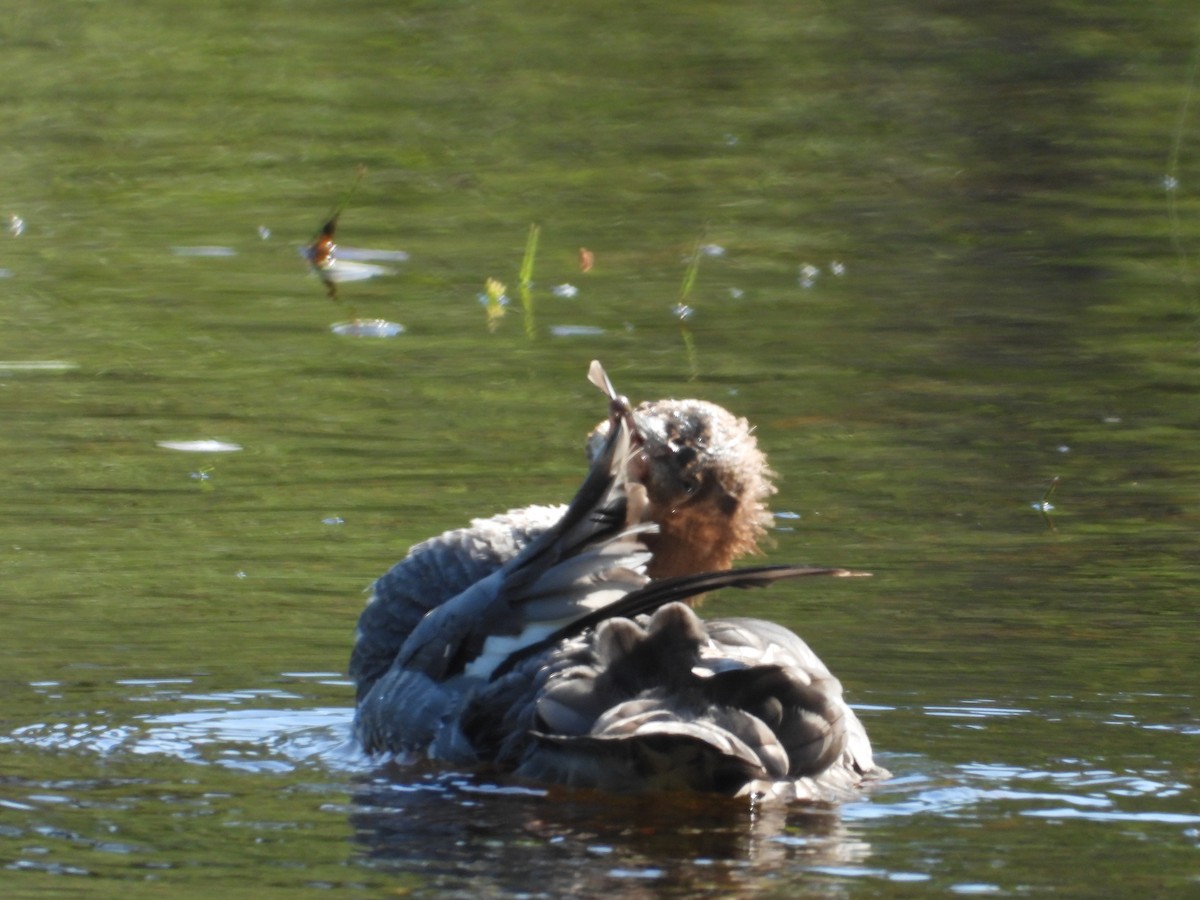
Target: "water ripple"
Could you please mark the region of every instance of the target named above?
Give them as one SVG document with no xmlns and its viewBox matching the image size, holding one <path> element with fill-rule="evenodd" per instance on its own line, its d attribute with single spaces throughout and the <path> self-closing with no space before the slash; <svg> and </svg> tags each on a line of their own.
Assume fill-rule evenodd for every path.
<svg viewBox="0 0 1200 900">
<path fill-rule="evenodd" d="M 275 687 L 200 692 L 190 678 L 130 678 L 117 681 L 131 702 L 156 704 L 156 710 L 120 723 L 102 715 L 73 722 L 57 720 L 25 724 L 0 737 L 0 744 L 18 744 L 50 751 L 84 751 L 99 755 L 168 756 L 185 762 L 264 774 L 290 772 L 302 767 L 357 773 L 386 770 L 394 792 L 431 790 L 425 769 L 368 759 L 354 747 L 350 735 L 353 710 L 347 706 L 303 705 L 313 685 L 342 684 L 336 672 L 288 672 L 289 688 Z M 919 754 L 886 754 L 883 763 L 897 773 L 893 779 L 840 810 L 846 822 L 927 817 L 987 820 L 1003 814 L 1050 820 L 1083 819 L 1099 822 L 1134 822 L 1192 826 L 1200 823 L 1200 815 L 1177 805 L 1192 787 L 1161 760 L 1143 768 L 1121 768 L 1096 759 L 1060 757 L 1041 767 L 983 760 L 946 765 Z M 916 715 L 999 723 L 1024 718 L 1074 728 L 1081 720 L 1101 729 L 1114 722 L 1114 710 L 1062 712 L 1063 721 L 1017 704 L 973 700 L 905 709 L 890 705 L 858 706 L 878 716 Z M 458 775 L 452 789 L 463 802 L 473 795 L 483 801 L 515 792 L 532 796 L 544 794 L 541 790 L 464 780 Z M 1168 728 L 1188 736 L 1190 726 L 1148 725 L 1130 716 L 1119 720 L 1124 726 Z M 62 688 L 56 681 L 33 686 L 40 691 Z M 39 805 L 53 804 L 52 791 L 35 799 Z"/>
<path fill-rule="evenodd" d="M 917 773 L 902 774 L 880 787 L 870 799 L 847 805 L 842 814 L 852 821 L 932 815 L 947 818 L 994 819 L 998 807 L 1009 808 L 1018 815 L 1049 819 L 1068 818 L 1107 821 L 1179 824 L 1200 823 L 1200 815 L 1157 809 L 1125 809 L 1130 801 L 1175 799 L 1189 790 L 1189 786 L 1159 769 L 1120 772 L 1101 767 L 1080 764 L 1079 768 L 1039 769 L 1000 764 L 970 763 L 955 766 L 938 775 Z M 922 765 L 922 760 L 900 757 L 898 765 L 890 759 L 885 761 L 895 769 Z"/>
</svg>

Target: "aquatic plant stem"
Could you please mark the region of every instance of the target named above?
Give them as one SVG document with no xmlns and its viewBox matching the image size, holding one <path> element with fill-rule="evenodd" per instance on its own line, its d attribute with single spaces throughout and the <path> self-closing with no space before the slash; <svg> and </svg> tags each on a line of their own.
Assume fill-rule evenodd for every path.
<svg viewBox="0 0 1200 900">
<path fill-rule="evenodd" d="M 699 377 L 699 372 L 697 356 L 695 344 L 691 331 L 683 321 L 681 321 L 681 334 L 689 364 L 689 380 L 694 381 Z"/>
<path fill-rule="evenodd" d="M 532 292 L 532 275 L 540 231 L 540 226 L 531 223 L 528 235 L 520 271 L 518 289 L 523 307 L 526 336 L 532 340 L 535 335 L 535 325 Z"/>
<path fill-rule="evenodd" d="M 688 361 L 690 374 L 689 380 L 696 380 L 699 376 L 699 368 L 695 342 L 691 330 L 686 324 L 694 309 L 687 304 L 697 279 L 700 260 L 702 253 L 703 236 L 700 236 L 693 247 L 681 286 L 679 299 L 675 307 L 675 312 L 680 324 L 681 335 Z"/>
<path fill-rule="evenodd" d="M 1056 527 L 1049 513 L 1053 508 L 1050 504 L 1050 497 L 1061 480 L 1059 476 L 1054 476 L 1050 481 L 1041 501 L 1038 506 L 1045 523 L 1049 530 L 1053 531 L 1057 531 Z"/>
</svg>

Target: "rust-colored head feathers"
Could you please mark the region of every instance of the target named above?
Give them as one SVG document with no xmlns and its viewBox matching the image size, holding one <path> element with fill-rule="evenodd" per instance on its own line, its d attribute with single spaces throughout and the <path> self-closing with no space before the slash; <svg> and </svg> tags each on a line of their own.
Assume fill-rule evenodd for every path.
<svg viewBox="0 0 1200 900">
<path fill-rule="evenodd" d="M 630 466 L 634 478 L 645 485 L 649 502 L 648 518 L 657 523 L 659 532 L 643 536 L 655 556 L 648 570 L 654 579 L 728 567 L 735 559 L 756 552 L 771 518 L 765 501 L 775 490 L 771 480 L 773 475 L 747 421 L 712 403 L 690 399 L 641 403 L 631 414 L 643 444 Z M 599 447 L 610 426 L 605 421 L 596 428 L 589 439 L 589 454 Z"/>
</svg>

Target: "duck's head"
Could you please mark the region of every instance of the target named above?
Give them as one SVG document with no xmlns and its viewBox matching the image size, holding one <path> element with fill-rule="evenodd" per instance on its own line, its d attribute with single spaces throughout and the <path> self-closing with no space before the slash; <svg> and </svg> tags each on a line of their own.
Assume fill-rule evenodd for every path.
<svg viewBox="0 0 1200 900">
<path fill-rule="evenodd" d="M 631 411 L 632 426 L 641 442 L 630 462 L 630 478 L 645 486 L 649 504 L 646 517 L 658 524 L 658 532 L 645 535 L 644 540 L 654 554 L 648 573 L 656 578 L 727 568 L 735 559 L 758 550 L 758 544 L 771 520 L 765 501 L 774 492 L 773 475 L 747 421 L 712 403 L 694 399 L 644 402 Z M 611 418 L 597 426 L 588 440 L 589 458 L 601 447 L 611 427 Z"/>
</svg>

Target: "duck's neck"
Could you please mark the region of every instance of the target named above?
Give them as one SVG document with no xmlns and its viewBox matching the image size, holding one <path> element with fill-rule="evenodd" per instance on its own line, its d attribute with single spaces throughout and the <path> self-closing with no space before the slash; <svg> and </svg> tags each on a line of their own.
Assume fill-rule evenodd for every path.
<svg viewBox="0 0 1200 900">
<path fill-rule="evenodd" d="M 647 569 L 650 576 L 657 579 L 729 568 L 736 558 L 750 551 L 754 547 L 742 547 L 737 544 L 729 530 L 728 523 L 714 522 L 701 517 L 675 513 L 665 517 L 657 517 L 659 532 L 645 535 L 644 540 L 654 555 Z"/>
</svg>

